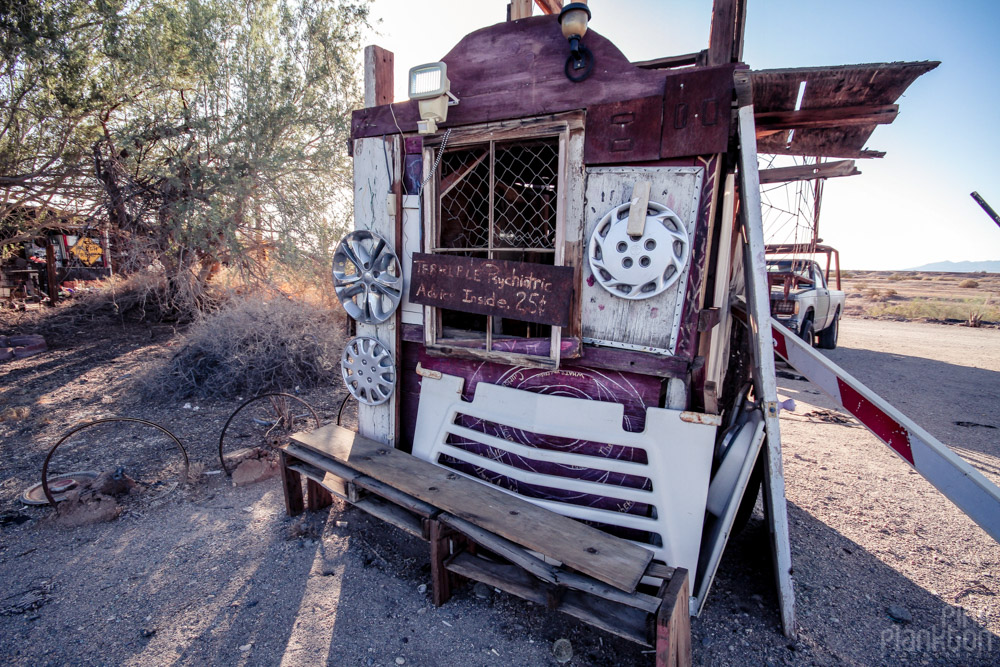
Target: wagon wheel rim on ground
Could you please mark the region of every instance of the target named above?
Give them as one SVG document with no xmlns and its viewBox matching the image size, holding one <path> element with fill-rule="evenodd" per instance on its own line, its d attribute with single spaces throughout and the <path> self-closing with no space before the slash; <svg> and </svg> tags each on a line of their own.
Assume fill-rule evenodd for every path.
<svg viewBox="0 0 1000 667">
<path fill-rule="evenodd" d="M 156 423 L 136 418 L 114 417 L 90 421 L 74 427 L 64 434 L 53 446 L 49 451 L 43 463 L 41 484 L 44 494 L 50 505 L 56 506 L 57 502 L 48 485 L 48 471 L 50 463 L 55 452 L 64 442 L 74 435 L 84 430 L 101 424 L 118 422 L 127 423 L 135 423 L 152 427 L 162 432 L 176 444 L 183 461 L 183 469 L 180 476 L 182 482 L 187 481 L 189 472 L 189 459 L 186 450 L 181 442 L 174 434 L 164 427 Z"/>
<path fill-rule="evenodd" d="M 262 423 L 261 426 L 267 429 L 264 434 L 265 439 L 273 433 L 275 429 L 282 428 L 288 434 L 295 431 L 295 420 L 311 417 L 317 429 L 322 425 L 318 415 L 313 407 L 303 399 L 294 395 L 283 392 L 271 392 L 256 396 L 246 401 L 236 408 L 227 420 L 220 434 L 218 449 L 218 453 L 221 466 L 227 476 L 231 476 L 232 472 L 228 467 L 225 460 L 224 449 L 226 434 L 235 418 L 246 408 L 254 403 L 268 399 L 271 413 L 274 418 L 271 424 Z M 289 411 L 287 403 L 288 398 L 302 405 L 308 413 L 295 415 Z M 255 422 L 266 421 L 251 417 Z"/>
</svg>

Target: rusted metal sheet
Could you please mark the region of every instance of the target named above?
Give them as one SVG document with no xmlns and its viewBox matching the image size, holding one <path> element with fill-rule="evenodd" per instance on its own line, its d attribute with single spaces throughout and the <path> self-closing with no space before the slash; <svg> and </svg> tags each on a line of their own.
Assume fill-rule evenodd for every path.
<svg viewBox="0 0 1000 667">
<path fill-rule="evenodd" d="M 574 268 L 501 260 L 493 260 L 437 254 L 414 253 L 410 293 L 410 302 L 466 312 L 568 327 L 573 291 Z"/>
<path fill-rule="evenodd" d="M 659 158 L 662 126 L 663 100 L 660 95 L 596 105 L 588 107 L 586 120 L 584 162 L 589 165 L 593 164 L 624 163 L 655 160 Z"/>
<path fill-rule="evenodd" d="M 730 110 L 734 92 L 733 73 L 735 65 L 707 68 L 700 68 L 668 75 L 665 85 L 660 157 L 665 158 L 722 153 L 726 151 L 730 134 L 731 114 Z"/>
</svg>

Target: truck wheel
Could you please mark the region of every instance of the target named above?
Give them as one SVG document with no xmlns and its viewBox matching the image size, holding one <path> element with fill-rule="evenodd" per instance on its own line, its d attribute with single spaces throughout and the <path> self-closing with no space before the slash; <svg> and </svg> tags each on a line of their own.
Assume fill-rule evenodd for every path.
<svg viewBox="0 0 1000 667">
<path fill-rule="evenodd" d="M 800 332 L 800 338 L 809 344 L 809 346 L 814 346 L 815 342 L 815 332 L 813 320 L 810 317 L 803 322 Z"/>
<path fill-rule="evenodd" d="M 840 312 L 838 308 L 832 324 L 821 332 L 820 331 L 818 347 L 825 349 L 836 349 L 839 332 L 839 324 Z"/>
</svg>

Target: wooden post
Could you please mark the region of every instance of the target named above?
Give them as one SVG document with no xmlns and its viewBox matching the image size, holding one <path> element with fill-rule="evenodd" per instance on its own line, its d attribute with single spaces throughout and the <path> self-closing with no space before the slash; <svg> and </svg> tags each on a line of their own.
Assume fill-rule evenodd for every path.
<svg viewBox="0 0 1000 667">
<path fill-rule="evenodd" d="M 530 17 L 532 14 L 532 0 L 512 0 L 508 6 L 508 22 Z"/>
<path fill-rule="evenodd" d="M 745 26 L 746 0 L 714 0 L 707 65 L 712 66 L 722 65 L 742 59 L 744 30 Z"/>
<path fill-rule="evenodd" d="M 739 109 L 740 175 L 741 212 L 745 239 L 744 260 L 748 327 L 752 343 L 754 391 L 763 408 L 767 436 L 766 447 L 765 505 L 768 517 L 772 550 L 772 558 L 778 589 L 779 605 L 783 629 L 786 636 L 795 636 L 794 592 L 791 576 L 791 560 L 779 425 L 769 295 L 767 279 L 753 106 L 744 106 Z"/>
<path fill-rule="evenodd" d="M 385 239 L 397 254 L 401 254 L 400 230 L 397 223 L 401 220 L 400 180 L 402 176 L 402 138 L 396 133 L 384 141 L 379 137 L 359 139 L 354 141 L 355 229 L 371 231 Z M 365 47 L 365 105 L 372 106 L 391 103 L 393 96 L 393 53 L 377 46 Z M 398 387 L 388 402 L 373 406 L 358 404 L 358 429 L 361 434 L 385 443 L 395 445 L 398 439 L 397 433 L 399 392 Z M 401 313 L 398 309 L 395 316 L 380 325 L 355 324 L 356 335 L 375 337 L 390 351 L 397 364 L 397 378 L 401 378 L 401 347 L 398 343 Z M 396 194 L 394 215 L 385 209 L 390 194 Z M 386 173 L 387 161 L 390 172 Z"/>
<path fill-rule="evenodd" d="M 432 598 L 434 606 L 441 606 L 451 598 L 451 582 L 449 573 L 445 566 L 445 561 L 451 557 L 449 535 L 452 531 L 436 519 L 428 519 L 429 532 L 432 590 Z"/>
<path fill-rule="evenodd" d="M 47 290 L 49 298 L 49 306 L 55 306 L 58 300 L 58 291 L 57 276 L 55 262 L 54 246 L 46 238 L 46 260 L 47 282 Z"/>
<path fill-rule="evenodd" d="M 307 489 L 306 502 L 307 506 L 310 511 L 317 511 L 325 508 L 331 505 L 333 501 L 333 495 L 319 483 L 312 479 L 307 479 Z"/>
<path fill-rule="evenodd" d="M 375 45 L 371 45 L 364 48 L 364 79 L 365 83 L 364 100 L 365 107 L 379 106 L 392 103 L 394 98 L 394 56 L 392 52 Z"/>
<path fill-rule="evenodd" d="M 301 475 L 288 467 L 288 455 L 283 451 L 279 451 L 280 456 L 279 467 L 282 482 L 282 486 L 286 508 L 286 513 L 290 516 L 295 516 L 302 513 L 304 509 L 301 480 Z"/>
<path fill-rule="evenodd" d="M 687 569 L 678 568 L 661 594 L 662 601 L 656 617 L 655 653 L 656 657 L 655 667 L 686 667 L 692 664 L 689 600 L 689 585 Z"/>
</svg>

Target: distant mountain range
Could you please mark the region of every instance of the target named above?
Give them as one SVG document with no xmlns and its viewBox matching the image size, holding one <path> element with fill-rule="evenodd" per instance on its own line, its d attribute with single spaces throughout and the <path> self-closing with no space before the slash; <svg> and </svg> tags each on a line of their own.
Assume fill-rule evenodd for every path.
<svg viewBox="0 0 1000 667">
<path fill-rule="evenodd" d="M 991 273 L 1000 273 L 1000 260 L 992 261 L 965 261 L 959 262 L 945 261 L 932 263 L 906 270 L 917 271 L 958 272 L 978 272 L 983 271 Z"/>
</svg>

